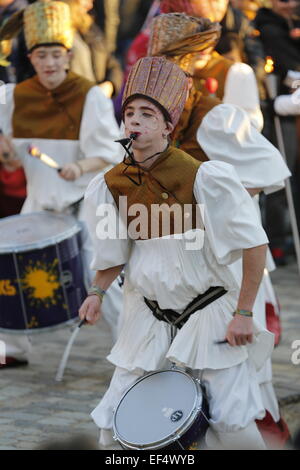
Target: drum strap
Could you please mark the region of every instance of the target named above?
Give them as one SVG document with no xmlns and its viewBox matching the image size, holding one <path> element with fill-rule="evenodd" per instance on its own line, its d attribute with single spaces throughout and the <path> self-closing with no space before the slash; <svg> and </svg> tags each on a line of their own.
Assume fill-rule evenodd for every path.
<svg viewBox="0 0 300 470">
<path fill-rule="evenodd" d="M 155 317 L 160 321 L 164 321 L 180 329 L 186 322 L 193 313 L 197 311 L 202 309 L 214 301 L 222 296 L 227 292 L 223 287 L 219 286 L 215 286 L 209 288 L 206 292 L 198 296 L 192 300 L 181 314 L 173 310 L 169 309 L 161 309 L 156 301 L 148 299 L 144 297 L 144 300 L 146 304 L 150 309 Z"/>
</svg>

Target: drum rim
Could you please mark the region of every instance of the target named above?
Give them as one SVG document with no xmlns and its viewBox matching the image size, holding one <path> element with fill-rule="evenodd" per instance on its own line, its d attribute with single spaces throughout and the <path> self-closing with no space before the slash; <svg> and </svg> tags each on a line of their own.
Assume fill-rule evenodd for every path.
<svg viewBox="0 0 300 470">
<path fill-rule="evenodd" d="M 203 401 L 203 396 L 200 383 L 193 377 L 184 371 L 183 371 L 175 367 L 168 369 L 162 369 L 148 373 L 139 379 L 124 392 L 114 412 L 113 419 L 113 423 L 114 439 L 118 441 L 129 449 L 136 450 L 154 450 L 162 448 L 175 442 L 183 435 L 185 434 L 195 421 L 201 408 Z M 162 439 L 151 443 L 152 444 L 142 444 L 138 445 L 128 441 L 121 436 L 117 429 L 116 422 L 116 418 L 117 412 L 123 400 L 133 387 L 134 387 L 140 382 L 144 380 L 148 377 L 163 372 L 178 372 L 184 375 L 191 380 L 195 387 L 196 393 L 194 404 L 190 413 L 184 422 L 178 430 L 167 438 Z"/>
<path fill-rule="evenodd" d="M 42 249 L 49 246 L 52 246 L 70 238 L 80 232 L 82 229 L 79 223 L 72 215 L 59 213 L 54 215 L 60 216 L 62 215 L 66 218 L 73 221 L 74 225 L 68 229 L 67 229 L 59 235 L 55 235 L 44 239 L 40 242 L 30 243 L 15 247 L 13 245 L 5 247 L 0 247 L 0 256 L 2 255 L 14 253 L 24 253 L 30 251 Z M 19 214 L 7 217 L 6 219 L 10 219 L 17 218 L 21 215 L 26 215 L 45 214 L 45 211 L 39 211 L 26 214 Z"/>
</svg>

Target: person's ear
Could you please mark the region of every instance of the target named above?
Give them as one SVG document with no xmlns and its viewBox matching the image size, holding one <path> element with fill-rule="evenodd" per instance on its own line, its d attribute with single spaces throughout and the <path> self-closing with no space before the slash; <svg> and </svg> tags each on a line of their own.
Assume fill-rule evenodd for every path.
<svg viewBox="0 0 300 470">
<path fill-rule="evenodd" d="M 166 138 L 172 133 L 174 129 L 174 125 L 171 122 L 167 121 L 166 124 L 165 129 L 163 133 L 163 137 Z"/>
</svg>

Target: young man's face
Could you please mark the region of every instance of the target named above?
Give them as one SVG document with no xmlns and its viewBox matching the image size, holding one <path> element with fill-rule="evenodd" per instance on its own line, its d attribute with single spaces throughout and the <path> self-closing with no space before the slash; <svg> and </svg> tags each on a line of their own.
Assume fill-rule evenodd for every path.
<svg viewBox="0 0 300 470">
<path fill-rule="evenodd" d="M 70 52 L 62 46 L 42 46 L 33 50 L 29 55 L 30 60 L 36 72 L 41 83 L 47 88 L 52 89 L 59 85 L 65 78 L 70 59 Z"/>
<path fill-rule="evenodd" d="M 173 128 L 172 124 L 166 122 L 162 113 L 156 105 L 146 99 L 138 98 L 128 103 L 125 109 L 124 115 L 125 131 L 126 137 L 129 137 L 131 133 L 136 133 L 139 135 L 133 143 L 133 148 L 142 149 L 152 145 L 155 141 L 155 144 L 166 142 L 167 136 L 172 132 Z"/>
<path fill-rule="evenodd" d="M 200 70 L 206 67 L 212 56 L 213 48 L 214 47 L 210 47 L 206 49 L 197 53 L 196 58 L 195 56 L 194 70 Z"/>
<path fill-rule="evenodd" d="M 182 56 L 177 56 L 176 61 L 177 65 L 183 70 L 188 73 L 192 75 L 194 74 L 195 70 L 200 70 L 204 68 L 208 63 L 212 57 L 213 47 L 210 47 L 204 50 L 194 53 L 189 53 Z"/>
</svg>

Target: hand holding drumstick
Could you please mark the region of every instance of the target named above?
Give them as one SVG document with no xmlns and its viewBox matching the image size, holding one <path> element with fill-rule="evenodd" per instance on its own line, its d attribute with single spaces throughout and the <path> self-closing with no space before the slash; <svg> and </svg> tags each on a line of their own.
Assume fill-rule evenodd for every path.
<svg viewBox="0 0 300 470">
<path fill-rule="evenodd" d="M 16 154 L 12 143 L 10 138 L 4 135 L 2 129 L 0 129 L 0 161 L 5 169 L 8 171 L 13 171 L 20 167 L 22 165 L 21 161 L 17 158 L 16 159 Z"/>
</svg>

